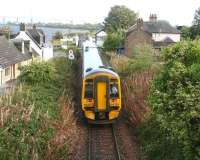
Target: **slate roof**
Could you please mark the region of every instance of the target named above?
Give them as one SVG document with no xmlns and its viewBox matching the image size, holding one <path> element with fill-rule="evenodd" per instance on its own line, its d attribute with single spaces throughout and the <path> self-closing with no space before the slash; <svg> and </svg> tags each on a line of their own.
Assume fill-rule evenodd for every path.
<svg viewBox="0 0 200 160">
<path fill-rule="evenodd" d="M 25 60 L 31 59 L 32 57 L 32 53 L 29 52 L 29 47 L 28 49 L 27 42 L 29 45 L 30 41 L 29 40 L 17 39 L 12 39 L 9 41 L 13 42 L 14 46 L 20 51 L 22 49 L 18 48 L 17 44 L 20 44 L 20 46 L 23 40 L 25 44 L 24 46 L 24 50 L 26 52 L 22 54 L 25 58 Z"/>
<path fill-rule="evenodd" d="M 45 35 L 42 29 L 27 29 L 27 31 L 26 32 L 29 37 L 36 43 L 39 48 L 40 46 L 40 44 L 38 40 L 40 40 L 41 35 L 44 39 Z"/>
<path fill-rule="evenodd" d="M 38 34 L 31 31 L 26 31 L 26 34 L 33 40 L 31 41 L 35 41 L 34 42 L 41 50 L 41 47 L 37 41 L 36 41 L 35 37 L 32 36 L 36 35 Z"/>
<path fill-rule="evenodd" d="M 151 21 L 145 22 L 144 23 L 144 30 L 150 33 L 169 33 L 178 34 L 180 33 L 176 28 L 171 26 L 167 21 L 161 20 L 163 21 L 159 20 L 161 21 L 149 22 Z"/>
<path fill-rule="evenodd" d="M 27 30 L 32 37 L 37 37 L 41 35 L 45 36 L 44 35 L 44 33 L 42 29 L 27 29 Z"/>
<path fill-rule="evenodd" d="M 6 67 L 11 65 L 14 64 L 21 62 L 25 60 L 30 59 L 30 55 L 26 54 L 22 54 L 14 45 L 13 43 L 8 41 L 4 36 L 0 36 L 0 64 L 2 68 L 6 68 Z"/>
<path fill-rule="evenodd" d="M 143 30 L 149 33 L 165 33 L 178 34 L 181 32 L 174 27 L 169 24 L 169 22 L 162 20 L 157 20 L 159 21 L 155 21 L 151 22 L 152 21 L 143 22 Z M 137 27 L 136 23 L 135 25 L 131 26 L 128 31 L 128 33 L 129 33 L 136 29 Z"/>
</svg>

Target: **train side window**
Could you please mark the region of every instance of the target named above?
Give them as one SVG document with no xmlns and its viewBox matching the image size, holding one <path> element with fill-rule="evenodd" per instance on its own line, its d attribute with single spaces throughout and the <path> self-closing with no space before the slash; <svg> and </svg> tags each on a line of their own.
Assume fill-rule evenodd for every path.
<svg viewBox="0 0 200 160">
<path fill-rule="evenodd" d="M 93 83 L 86 83 L 85 88 L 85 96 L 83 97 L 88 98 L 93 98 Z"/>
<path fill-rule="evenodd" d="M 89 46 L 85 47 L 85 52 L 88 52 L 89 51 L 89 47 L 87 47 Z"/>
<path fill-rule="evenodd" d="M 110 98 L 118 98 L 119 96 L 119 91 L 117 83 L 111 83 L 110 86 Z"/>
</svg>

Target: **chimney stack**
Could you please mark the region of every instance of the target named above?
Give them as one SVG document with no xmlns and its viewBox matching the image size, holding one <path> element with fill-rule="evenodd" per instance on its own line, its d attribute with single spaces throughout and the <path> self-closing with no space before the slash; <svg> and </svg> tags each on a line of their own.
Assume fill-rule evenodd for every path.
<svg viewBox="0 0 200 160">
<path fill-rule="evenodd" d="M 36 25 L 34 23 L 33 28 L 35 31 L 36 29 Z"/>
<path fill-rule="evenodd" d="M 140 18 L 138 19 L 137 20 L 137 29 L 140 30 L 143 28 L 143 20 L 144 19 Z"/>
<path fill-rule="evenodd" d="M 20 31 L 26 31 L 26 27 L 25 23 L 20 23 Z"/>
<path fill-rule="evenodd" d="M 155 14 L 150 14 L 149 19 L 150 22 L 156 22 L 157 20 L 157 15 Z"/>
</svg>

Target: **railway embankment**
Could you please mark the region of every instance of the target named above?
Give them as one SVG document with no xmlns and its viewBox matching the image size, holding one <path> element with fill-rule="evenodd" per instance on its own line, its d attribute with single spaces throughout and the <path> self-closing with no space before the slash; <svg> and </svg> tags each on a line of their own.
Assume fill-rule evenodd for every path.
<svg viewBox="0 0 200 160">
<path fill-rule="evenodd" d="M 117 56 L 113 54 L 110 54 L 110 62 L 112 65 L 121 75 L 123 90 L 123 105 L 125 110 L 123 114 L 132 130 L 132 134 L 135 134 L 138 146 L 140 148 L 138 152 L 140 159 L 144 160 L 147 159 L 166 159 L 187 160 L 191 159 L 198 160 L 200 157 L 199 150 L 200 152 L 199 139 L 199 104 L 199 75 L 197 71 L 200 63 L 199 58 L 199 41 L 183 41 L 167 48 L 161 52 L 162 57 L 156 57 L 153 55 L 145 54 L 145 52 L 140 52 L 141 54 L 129 58 L 122 56 Z"/>
<path fill-rule="evenodd" d="M 9 93 L 2 96 L 1 95 L 0 102 L 0 159 L 32 159 L 36 160 L 43 159 L 63 159 L 70 158 L 80 140 L 80 130 L 77 126 L 77 121 L 75 115 L 72 84 L 73 80 L 74 68 L 76 61 L 72 62 L 63 57 L 53 59 L 47 62 L 35 62 L 21 69 L 21 74 L 18 80 L 17 86 Z"/>
</svg>

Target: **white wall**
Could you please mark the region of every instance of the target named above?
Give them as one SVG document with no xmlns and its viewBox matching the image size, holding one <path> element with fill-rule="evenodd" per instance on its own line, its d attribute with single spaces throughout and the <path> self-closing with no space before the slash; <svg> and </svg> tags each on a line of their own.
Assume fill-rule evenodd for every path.
<svg viewBox="0 0 200 160">
<path fill-rule="evenodd" d="M 76 35 L 74 39 L 75 39 L 76 46 L 78 46 L 79 39 L 80 38 Z"/>
<path fill-rule="evenodd" d="M 105 40 L 106 39 L 104 39 L 101 37 L 97 37 L 96 44 L 98 47 L 102 47 Z"/>
<path fill-rule="evenodd" d="M 166 38 L 169 37 L 170 38 L 175 42 L 179 42 L 180 40 L 180 34 L 175 34 L 161 33 L 153 33 L 152 35 L 152 39 L 155 41 L 162 41 Z"/>
<path fill-rule="evenodd" d="M 60 39 L 61 44 L 61 48 L 66 49 L 68 48 L 67 43 L 68 42 L 67 39 Z"/>
<path fill-rule="evenodd" d="M 43 52 L 43 58 L 44 60 L 48 60 L 53 57 L 53 47 L 51 46 L 46 46 L 42 48 Z"/>
<path fill-rule="evenodd" d="M 33 48 L 40 56 L 41 58 L 42 56 L 42 49 L 38 47 L 35 43 L 24 31 L 20 31 L 19 35 L 14 39 L 18 39 L 29 40 L 30 42 L 31 48 Z"/>
<path fill-rule="evenodd" d="M 18 39 L 29 40 L 30 42 L 31 48 L 35 50 L 39 55 L 42 59 L 47 60 L 53 57 L 53 47 L 48 45 L 44 45 L 44 47 L 38 47 L 38 45 L 36 45 L 36 43 L 25 33 L 27 32 L 21 31 L 20 31 L 19 35 L 14 39 Z"/>
<path fill-rule="evenodd" d="M 102 47 L 107 35 L 106 32 L 102 31 L 96 34 L 96 44 L 98 47 Z"/>
</svg>

